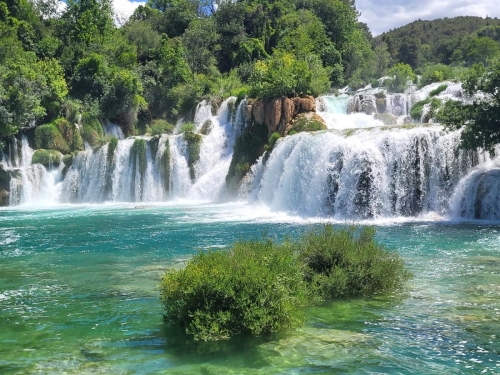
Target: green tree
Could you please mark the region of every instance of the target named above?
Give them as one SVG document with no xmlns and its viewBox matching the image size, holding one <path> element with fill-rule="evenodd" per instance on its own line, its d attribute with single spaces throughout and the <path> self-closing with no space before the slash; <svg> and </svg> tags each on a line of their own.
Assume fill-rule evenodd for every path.
<svg viewBox="0 0 500 375">
<path fill-rule="evenodd" d="M 263 61 L 260 60 L 256 62 L 254 70 L 250 79 L 250 95 L 259 98 L 268 98 L 284 96 L 294 96 L 308 94 L 316 96 L 327 91 L 330 87 L 329 74 L 329 70 L 323 67 L 321 61 L 317 55 L 310 55 L 305 59 L 298 59 L 292 54 L 277 49 L 274 54 L 268 59 Z"/>
<path fill-rule="evenodd" d="M 469 149 L 481 148 L 486 150 L 493 151 L 495 145 L 500 144 L 500 92 L 498 88 L 500 87 L 500 60 L 496 60 L 496 62 L 488 69 L 479 64 L 475 65 L 465 73 L 461 79 L 463 83 L 463 88 L 470 98 L 469 102 L 447 101 L 442 109 L 438 112 L 437 119 L 451 129 L 458 129 L 463 128 L 461 135 L 461 143 L 462 147 Z M 483 93 L 478 96 L 478 92 Z"/>
<path fill-rule="evenodd" d="M 397 63 L 393 67 L 389 69 L 388 74 L 391 78 L 387 83 L 389 89 L 395 92 L 403 92 L 407 87 L 408 81 L 412 81 L 416 78 L 410 65 L 403 63 Z"/>
</svg>

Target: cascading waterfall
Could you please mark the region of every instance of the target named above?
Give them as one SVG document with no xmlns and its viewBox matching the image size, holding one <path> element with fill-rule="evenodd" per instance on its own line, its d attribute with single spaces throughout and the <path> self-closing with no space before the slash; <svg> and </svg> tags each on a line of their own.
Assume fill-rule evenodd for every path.
<svg viewBox="0 0 500 375">
<path fill-rule="evenodd" d="M 223 102 L 216 116 L 211 114 L 211 104 L 203 102 L 198 105 L 195 120 L 196 131 L 202 133 L 199 148 L 199 159 L 191 168 L 189 164 L 190 150 L 184 135 L 163 135 L 159 137 L 141 137 L 119 140 L 115 149 L 110 151 L 108 144 L 95 150 L 90 149 L 77 154 L 62 183 L 60 201 L 75 203 L 112 201 L 119 202 L 157 202 L 175 198 L 184 198 L 202 200 L 217 200 L 224 193 L 225 181 L 232 155 L 232 150 L 236 134 L 242 130 L 241 118 L 244 102 L 234 111 L 235 98 L 232 97 Z"/>
<path fill-rule="evenodd" d="M 243 181 L 239 198 L 266 205 L 273 210 L 291 212 L 304 216 L 330 217 L 341 220 L 353 220 L 392 217 L 413 217 L 429 214 L 453 218 L 472 218 L 500 220 L 500 161 L 481 151 L 464 151 L 459 149 L 460 132 L 448 132 L 438 125 L 407 124 L 398 126 L 385 126 L 378 115 L 385 114 L 398 118 L 398 124 L 406 123 L 412 104 L 428 96 L 440 84 L 432 84 L 410 94 L 381 94 L 381 90 L 372 90 L 353 95 L 328 95 L 317 99 L 318 114 L 325 120 L 329 131 L 298 134 L 279 139 L 270 155 L 260 158 Z M 27 138 L 9 140 L 7 154 L 2 154 L 1 167 L 10 173 L 10 203 L 56 202 L 79 203 L 112 201 L 117 202 L 156 202 L 179 198 L 215 201 L 224 196 L 226 175 L 231 161 L 234 143 L 245 127 L 246 99 L 235 108 L 236 98 L 229 98 L 220 105 L 217 115 L 213 115 L 211 103 L 201 101 L 194 117 L 196 137 L 179 134 L 124 139 L 116 124 L 107 124 L 105 132 L 119 139 L 114 150 L 110 144 L 77 153 L 62 179 L 63 163 L 57 169 L 31 163 L 33 151 L 29 147 Z M 463 94 L 460 84 L 448 83 L 448 88 L 437 96 L 442 99 L 462 100 Z"/>
<path fill-rule="evenodd" d="M 56 169 L 52 168 L 47 169 L 41 164 L 32 164 L 33 151 L 29 146 L 27 137 L 23 134 L 21 137 L 21 147 L 19 151 L 17 148 L 17 141 L 14 137 L 10 144 L 10 160 L 6 157 L 7 165 L 6 169 L 10 174 L 10 195 L 9 200 L 10 205 L 14 205 L 30 203 L 42 203 L 53 202 L 57 193 L 56 184 L 60 181 L 63 165 Z"/>
<path fill-rule="evenodd" d="M 363 219 L 400 216 L 414 216 L 429 212 L 444 214 L 448 211 L 448 200 L 458 182 L 482 157 L 476 153 L 462 151 L 455 155 L 459 140 L 459 133 L 445 133 L 440 126 L 408 129 L 376 130 L 359 130 L 347 137 L 334 132 L 325 132 L 313 134 L 301 133 L 279 141 L 266 163 L 261 159 L 253 170 L 253 176 L 247 186 L 249 199 L 265 204 L 276 210 L 289 211 L 308 216 L 327 216 L 339 219 Z"/>
<path fill-rule="evenodd" d="M 499 189 L 500 185 L 500 161 L 490 159 L 489 153 L 459 150 L 460 131 L 448 132 L 438 125 L 426 126 L 413 124 L 388 127 L 367 113 L 379 112 L 378 98 L 384 98 L 385 113 L 395 116 L 406 117 L 415 102 L 425 97 L 440 84 L 433 84 L 411 94 L 386 94 L 377 96 L 377 92 L 354 95 L 324 96 L 317 100 L 318 109 L 330 130 L 325 132 L 303 133 L 279 140 L 270 155 L 260 158 L 245 180 L 240 191 L 240 197 L 268 206 L 277 211 L 293 212 L 300 215 L 331 217 L 341 220 L 351 220 L 387 217 L 413 217 L 430 213 L 442 216 L 452 217 L 500 219 Z M 450 84 L 438 97 L 459 101 L 463 95 L 460 84 Z"/>
</svg>

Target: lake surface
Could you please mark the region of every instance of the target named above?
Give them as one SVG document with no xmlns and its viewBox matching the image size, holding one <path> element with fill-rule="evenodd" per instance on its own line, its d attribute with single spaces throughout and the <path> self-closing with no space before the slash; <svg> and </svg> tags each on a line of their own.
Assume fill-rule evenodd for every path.
<svg viewBox="0 0 500 375">
<path fill-rule="evenodd" d="M 227 246 L 239 239 L 258 238 L 264 233 L 279 239 L 286 235 L 295 236 L 320 222 L 282 215 L 237 203 L 219 205 L 185 203 L 139 206 L 132 204 L 59 206 L 42 208 L 22 207 L 0 210 L 0 373 L 5 374 L 370 374 L 457 374 L 500 373 L 500 225 L 477 222 L 472 223 L 419 221 L 376 222 L 379 241 L 400 253 L 415 275 L 404 295 L 379 297 L 369 300 L 334 301 L 308 310 L 307 325 L 295 331 L 257 338 L 241 337 L 218 343 L 196 345 L 180 331 L 163 326 L 157 288 L 159 276 L 169 267 L 179 267 L 199 249 Z"/>
</svg>

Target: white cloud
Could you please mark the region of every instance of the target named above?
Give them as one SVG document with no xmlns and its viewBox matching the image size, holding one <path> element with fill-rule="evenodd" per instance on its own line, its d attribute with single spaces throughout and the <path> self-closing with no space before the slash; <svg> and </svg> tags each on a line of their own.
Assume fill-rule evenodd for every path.
<svg viewBox="0 0 500 375">
<path fill-rule="evenodd" d="M 114 11 L 118 22 L 119 24 L 122 18 L 128 19 L 131 15 L 132 15 L 136 8 L 140 6 L 140 5 L 144 5 L 147 3 L 144 1 L 138 1 L 118 0 L 113 0 L 113 5 Z"/>
<path fill-rule="evenodd" d="M 498 6 L 498 0 L 455 0 L 457 1 L 443 0 L 439 1 L 433 0 L 356 0 L 356 7 L 361 13 L 360 21 L 367 23 L 374 36 L 386 31 L 405 25 L 418 19 L 429 20 L 440 18 L 460 16 L 500 17 L 500 6 Z"/>
</svg>

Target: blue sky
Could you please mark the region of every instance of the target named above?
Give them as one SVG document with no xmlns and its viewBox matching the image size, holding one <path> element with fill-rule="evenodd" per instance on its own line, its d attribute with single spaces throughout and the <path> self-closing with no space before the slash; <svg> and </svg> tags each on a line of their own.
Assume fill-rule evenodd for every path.
<svg viewBox="0 0 500 375">
<path fill-rule="evenodd" d="M 361 12 L 360 21 L 367 23 L 374 36 L 389 30 L 406 24 L 418 19 L 426 20 L 430 20 L 438 18 L 451 17 L 466 15 L 486 17 L 487 16 L 500 18 L 500 5 L 497 0 L 356 0 L 357 9 Z M 115 11 L 122 16 L 127 17 L 131 15 L 136 7 L 146 3 L 140 1 L 118 0 L 113 0 Z"/>
</svg>

